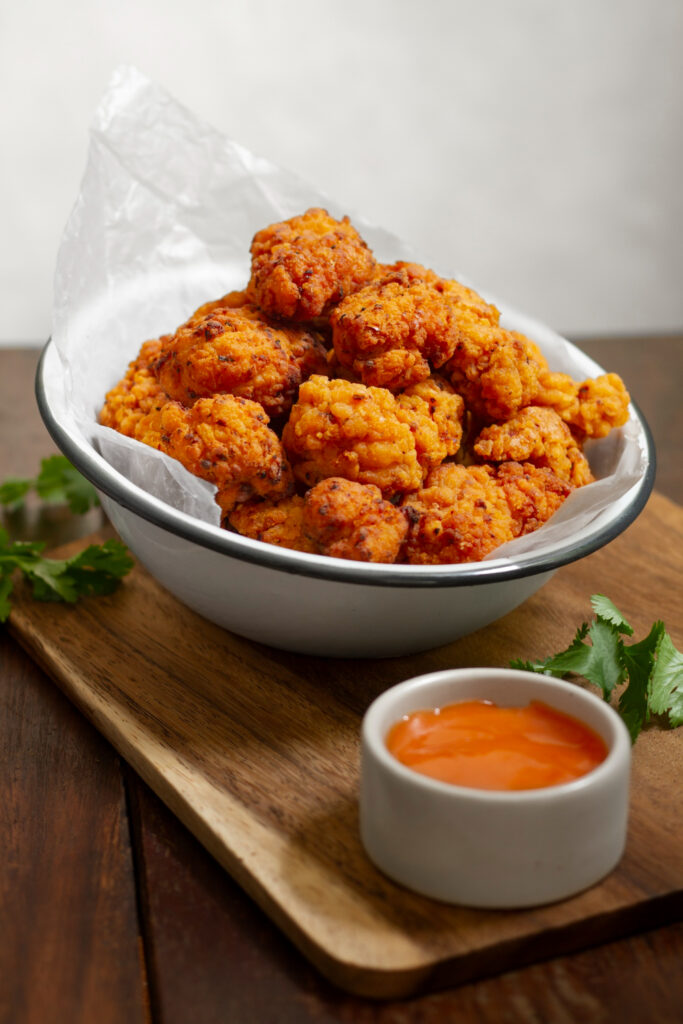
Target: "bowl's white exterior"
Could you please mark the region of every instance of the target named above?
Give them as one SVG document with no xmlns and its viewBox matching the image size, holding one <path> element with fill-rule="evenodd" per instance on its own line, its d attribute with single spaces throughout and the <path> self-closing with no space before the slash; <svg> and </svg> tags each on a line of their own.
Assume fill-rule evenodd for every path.
<svg viewBox="0 0 683 1024">
<path fill-rule="evenodd" d="M 174 535 L 101 494 L 102 505 L 118 533 L 149 571 L 169 591 L 202 616 L 242 636 L 281 649 L 313 655 L 341 657 L 389 657 L 426 650 L 461 637 L 501 617 L 528 598 L 552 576 L 552 572 L 467 586 L 387 587 L 294 574 L 234 558 Z"/>
<path fill-rule="evenodd" d="M 370 706 L 363 720 L 360 807 L 361 838 L 371 860 L 392 879 L 422 894 L 451 903 L 484 908 L 511 908 L 537 905 L 566 898 L 596 883 L 616 866 L 624 850 L 627 824 L 630 756 L 630 739 L 622 720 L 606 703 L 574 684 L 535 674 L 501 669 L 464 669 L 434 673 L 407 681 L 386 691 Z M 469 699 L 489 699 L 501 705 L 524 705 L 535 698 L 586 722 L 605 740 L 610 754 L 597 769 L 567 785 L 517 792 L 498 792 L 465 788 L 433 780 L 406 767 L 389 753 L 385 741 L 388 730 L 403 714 Z"/>
</svg>

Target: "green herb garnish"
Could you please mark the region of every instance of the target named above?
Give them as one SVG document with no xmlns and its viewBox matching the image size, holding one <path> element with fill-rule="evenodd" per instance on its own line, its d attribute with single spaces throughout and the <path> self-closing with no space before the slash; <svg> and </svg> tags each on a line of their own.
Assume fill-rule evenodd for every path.
<svg viewBox="0 0 683 1024">
<path fill-rule="evenodd" d="M 132 568 L 134 563 L 124 544 L 117 540 L 109 540 L 100 545 L 91 545 L 73 557 L 66 559 L 43 558 L 44 543 L 20 541 L 10 542 L 7 531 L 0 529 L 0 622 L 5 622 L 11 610 L 10 596 L 13 588 L 12 576 L 18 569 L 32 585 L 34 598 L 43 601 L 60 601 L 75 603 L 80 597 L 111 594 L 121 580 Z"/>
<path fill-rule="evenodd" d="M 676 649 L 662 621 L 655 622 L 647 636 L 639 642 L 626 644 L 622 636 L 633 636 L 633 629 L 613 603 L 603 595 L 596 594 L 591 597 L 591 605 L 596 614 L 590 625 L 583 622 L 568 648 L 541 661 L 532 662 L 516 659 L 510 662 L 510 667 L 562 678 L 571 674 L 580 675 L 600 689 L 605 700 L 609 700 L 614 689 L 623 683 L 627 684 L 621 692 L 617 706 L 634 742 L 646 722 L 654 715 L 662 716 L 670 728 L 683 724 L 683 654 Z"/>
<path fill-rule="evenodd" d="M 43 501 L 52 504 L 68 504 L 71 511 L 76 514 L 83 514 L 99 503 L 95 489 L 75 468 L 64 455 L 55 455 L 42 460 L 40 472 L 36 478 L 7 478 L 0 485 L 0 504 L 12 510 L 18 509 L 23 503 L 26 495 L 34 489 Z"/>
<path fill-rule="evenodd" d="M 10 540 L 8 532 L 0 527 L 0 622 L 5 622 L 10 613 L 14 574 L 19 570 L 31 584 L 33 595 L 37 600 L 75 603 L 80 597 L 110 594 L 133 566 L 133 560 L 124 544 L 117 540 L 109 540 L 100 545 L 91 545 L 67 560 L 43 557 L 45 543 L 36 541 Z M 7 478 L 0 485 L 0 504 L 14 510 L 20 508 L 29 491 L 34 490 L 43 501 L 52 504 L 67 504 L 73 514 L 83 514 L 99 503 L 95 489 L 72 465 L 65 456 L 57 455 L 42 459 L 39 475 L 35 479 Z"/>
</svg>

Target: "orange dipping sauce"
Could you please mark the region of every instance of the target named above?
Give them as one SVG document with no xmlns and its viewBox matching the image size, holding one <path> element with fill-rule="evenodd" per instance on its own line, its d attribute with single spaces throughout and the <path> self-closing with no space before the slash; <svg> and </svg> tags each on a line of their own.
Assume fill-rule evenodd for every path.
<svg viewBox="0 0 683 1024">
<path fill-rule="evenodd" d="M 488 701 L 473 700 L 455 703 L 436 710 L 417 711 L 404 717 L 391 728 L 386 741 L 389 751 L 404 765 L 433 778 L 462 786 L 493 790 L 520 790 L 541 788 L 569 782 L 591 771 L 605 759 L 608 752 L 606 744 L 596 732 L 582 722 L 539 701 L 532 701 L 525 707 L 500 707 Z"/>
</svg>

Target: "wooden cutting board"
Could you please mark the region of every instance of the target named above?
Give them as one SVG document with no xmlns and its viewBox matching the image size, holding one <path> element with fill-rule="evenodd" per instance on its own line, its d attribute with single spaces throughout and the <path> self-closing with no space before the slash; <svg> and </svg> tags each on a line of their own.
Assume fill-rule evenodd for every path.
<svg viewBox="0 0 683 1024">
<path fill-rule="evenodd" d="M 512 657 L 542 657 L 567 645 L 579 623 L 592 615 L 588 599 L 594 591 L 609 595 L 642 638 L 655 618 L 663 618 L 678 647 L 682 646 L 683 509 L 655 494 L 637 523 L 607 548 L 558 572 L 546 586 L 520 608 L 476 634 L 424 655 L 377 661 L 321 660 L 280 652 L 231 635 L 185 609 L 138 566 L 112 597 L 91 599 L 75 607 L 33 602 L 26 588 L 18 587 L 9 629 L 195 835 L 325 975 L 350 992 L 378 998 L 398 997 L 501 971 L 683 917 L 683 823 L 680 811 L 680 780 L 683 776 L 683 732 L 647 728 L 634 747 L 630 825 L 626 854 L 617 869 L 603 882 L 571 900 L 529 911 L 478 911 L 445 905 L 413 894 L 388 880 L 367 860 L 358 837 L 357 810 L 360 717 L 372 699 L 388 686 L 419 673 L 455 666 L 506 665 Z"/>
</svg>

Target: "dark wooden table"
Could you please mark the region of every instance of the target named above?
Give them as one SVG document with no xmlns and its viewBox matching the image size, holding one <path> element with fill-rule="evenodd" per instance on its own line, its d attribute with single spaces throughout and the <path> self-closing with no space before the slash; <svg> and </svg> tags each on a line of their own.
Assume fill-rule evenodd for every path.
<svg viewBox="0 0 683 1024">
<path fill-rule="evenodd" d="M 553 1024 L 656 1021 L 661 1024 L 683 1020 L 683 923 L 407 1002 L 374 1004 L 339 992 L 318 975 L 8 635 L 0 629 L 0 767 L 0 1024 L 136 1024 L 147 1020 L 167 1024 L 352 1022 L 385 1024 L 447 1022 L 549 1022 Z M 683 504 L 680 440 L 682 433 L 683 336 L 588 339 L 582 344 L 598 362 L 622 375 L 653 430 L 658 453 L 657 490 Z M 36 411 L 32 390 L 37 351 L 0 349 L 0 481 L 9 475 L 34 476 L 41 458 L 55 451 Z M 59 511 L 30 507 L 20 516 L 3 517 L 14 536 L 42 536 L 55 545 L 99 526 L 99 511 L 79 520 Z"/>
</svg>

